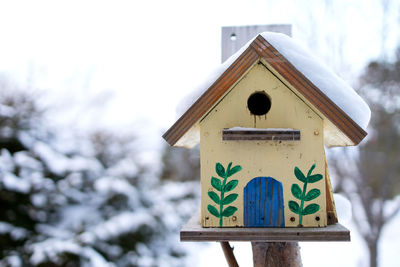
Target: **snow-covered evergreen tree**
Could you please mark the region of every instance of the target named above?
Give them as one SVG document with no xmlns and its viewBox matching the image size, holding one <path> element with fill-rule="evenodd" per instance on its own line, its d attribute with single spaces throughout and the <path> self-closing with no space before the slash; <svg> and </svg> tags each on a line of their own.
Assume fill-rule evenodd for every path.
<svg viewBox="0 0 400 267">
<path fill-rule="evenodd" d="M 182 266 L 186 264 L 182 257 L 186 254 L 178 239 L 179 230 L 182 224 L 197 208 L 198 186 L 196 182 L 160 182 L 159 173 L 160 159 L 154 159 L 154 165 L 148 164 L 141 160 L 140 151 L 136 150 L 138 140 L 130 136 L 124 137 L 111 132 L 103 131 L 77 137 L 66 128 L 53 130 L 46 123 L 46 112 L 41 109 L 35 96 L 2 83 L 0 93 L 0 266 L 177 266 Z"/>
</svg>

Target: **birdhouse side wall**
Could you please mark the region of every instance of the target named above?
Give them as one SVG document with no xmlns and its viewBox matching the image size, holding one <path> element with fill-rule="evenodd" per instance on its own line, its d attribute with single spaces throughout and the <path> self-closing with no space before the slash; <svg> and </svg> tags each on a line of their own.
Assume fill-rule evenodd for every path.
<svg viewBox="0 0 400 267">
<path fill-rule="evenodd" d="M 323 119 L 278 79 L 263 64 L 256 64 L 220 101 L 200 122 L 201 170 L 201 223 L 203 227 L 296 227 L 300 224 L 305 227 L 326 226 L 325 158 L 323 140 Z M 258 128 L 287 128 L 300 130 L 300 141 L 272 141 L 248 140 L 222 141 L 222 129 L 233 127 Z M 271 100 L 271 107 L 267 115 L 253 116 L 247 106 L 248 97 L 256 92 L 265 92 Z"/>
</svg>

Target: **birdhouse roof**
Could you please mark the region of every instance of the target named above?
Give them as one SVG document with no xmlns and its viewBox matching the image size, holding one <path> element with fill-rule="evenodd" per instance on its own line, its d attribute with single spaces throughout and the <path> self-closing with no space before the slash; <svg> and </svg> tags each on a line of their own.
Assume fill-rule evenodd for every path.
<svg viewBox="0 0 400 267">
<path fill-rule="evenodd" d="M 219 67 L 213 74 L 211 79 L 207 80 L 203 86 L 195 93 L 199 96 L 196 101 L 187 106 L 181 107 L 185 112 L 170 128 L 163 136 L 169 145 L 191 147 L 199 143 L 199 122 L 242 77 L 255 64 L 261 61 L 269 70 L 300 98 L 324 119 L 324 143 L 328 146 L 340 146 L 357 145 L 367 134 L 365 130 L 370 120 L 371 111 L 366 103 L 351 87 L 293 39 L 283 34 L 266 32 L 259 35 L 248 43 Z"/>
</svg>

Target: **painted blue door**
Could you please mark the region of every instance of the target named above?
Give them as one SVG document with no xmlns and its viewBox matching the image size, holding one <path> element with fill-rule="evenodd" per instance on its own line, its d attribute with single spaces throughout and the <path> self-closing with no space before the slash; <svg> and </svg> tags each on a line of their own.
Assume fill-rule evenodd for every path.
<svg viewBox="0 0 400 267">
<path fill-rule="evenodd" d="M 244 223 L 245 227 L 285 227 L 284 212 L 284 205 L 282 183 L 270 177 L 256 177 L 249 182 L 244 189 Z"/>
</svg>

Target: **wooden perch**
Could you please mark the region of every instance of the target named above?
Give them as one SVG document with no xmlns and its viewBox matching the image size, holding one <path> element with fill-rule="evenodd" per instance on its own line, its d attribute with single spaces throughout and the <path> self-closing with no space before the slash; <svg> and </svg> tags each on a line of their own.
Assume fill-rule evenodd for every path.
<svg viewBox="0 0 400 267">
<path fill-rule="evenodd" d="M 233 140 L 267 140 L 276 141 L 274 140 L 281 141 L 300 141 L 300 130 L 288 129 L 280 129 L 270 128 L 266 129 L 252 128 L 231 128 L 229 129 L 223 129 L 222 134 L 222 140 L 226 141 Z"/>
</svg>

